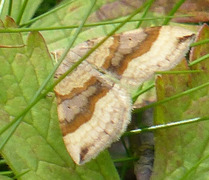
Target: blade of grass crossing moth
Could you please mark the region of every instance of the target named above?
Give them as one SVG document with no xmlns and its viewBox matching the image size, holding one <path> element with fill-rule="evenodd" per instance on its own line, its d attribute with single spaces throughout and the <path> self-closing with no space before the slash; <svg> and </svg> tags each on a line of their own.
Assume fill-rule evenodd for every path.
<svg viewBox="0 0 209 180">
<path fill-rule="evenodd" d="M 186 70 L 182 71 L 163 71 L 165 72 L 161 71 L 154 73 L 156 74 L 185 74 L 196 73 L 203 72 L 200 70 Z"/>
<path fill-rule="evenodd" d="M 133 130 L 124 133 L 123 136 L 129 136 L 137 134 L 144 132 L 153 131 L 157 130 L 162 129 L 173 127 L 184 125 L 187 125 L 193 123 L 202 122 L 200 121 L 205 121 L 209 120 L 209 117 L 205 117 L 199 118 L 201 117 L 195 117 L 197 118 L 188 119 L 175 122 L 173 122 L 165 124 L 156 125 L 144 128 Z"/>
</svg>

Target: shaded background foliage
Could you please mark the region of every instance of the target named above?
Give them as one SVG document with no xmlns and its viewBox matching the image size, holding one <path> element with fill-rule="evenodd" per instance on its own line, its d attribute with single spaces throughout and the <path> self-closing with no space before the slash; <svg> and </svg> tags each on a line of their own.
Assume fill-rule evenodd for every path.
<svg viewBox="0 0 209 180">
<path fill-rule="evenodd" d="M 39 15 L 43 14 L 51 9 L 60 3 L 62 0 L 43 0 L 43 1 L 37 10 L 34 16 L 35 17 L 39 16 Z"/>
</svg>

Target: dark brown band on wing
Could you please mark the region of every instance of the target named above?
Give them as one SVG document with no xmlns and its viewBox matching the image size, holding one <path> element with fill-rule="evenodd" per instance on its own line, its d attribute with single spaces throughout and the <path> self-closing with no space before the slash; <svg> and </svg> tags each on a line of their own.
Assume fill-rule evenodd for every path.
<svg viewBox="0 0 209 180">
<path fill-rule="evenodd" d="M 84 83 L 82 87 L 76 88 L 73 89 L 70 93 L 63 96 L 59 94 L 55 91 L 55 92 L 58 97 L 57 97 L 59 100 L 58 104 L 59 102 L 59 104 L 64 100 L 69 99 L 77 95 L 78 94 L 79 94 L 84 91 L 90 86 L 96 83 L 97 80 L 96 77 L 92 76 L 89 80 Z"/>
<path fill-rule="evenodd" d="M 126 69 L 130 61 L 132 61 L 132 59 L 136 58 L 148 52 L 152 46 L 152 45 L 156 40 L 157 39 L 160 32 L 161 27 L 154 27 L 152 28 L 145 29 L 144 33 L 147 34 L 146 38 L 142 41 L 132 50 L 133 52 L 123 56 L 123 59 L 120 60 L 120 64 L 119 65 L 114 67 L 110 67 L 110 69 L 109 70 L 114 73 L 116 73 L 121 76 Z"/>
<path fill-rule="evenodd" d="M 81 112 L 77 115 L 75 117 L 72 121 L 68 122 L 66 119 L 63 123 L 60 124 L 62 131 L 63 136 L 64 136 L 69 133 L 73 133 L 75 131 L 82 125 L 91 120 L 93 114 L 95 109 L 96 104 L 100 99 L 106 95 L 109 90 L 109 88 L 103 86 L 102 83 L 101 83 L 97 81 L 93 86 L 96 86 L 97 90 L 94 94 L 88 97 L 88 103 L 85 107 L 81 109 Z"/>
<path fill-rule="evenodd" d="M 103 65 L 102 68 L 107 69 L 111 66 L 111 61 L 114 56 L 116 51 L 117 51 L 120 44 L 119 38 L 120 40 L 119 36 L 113 36 L 114 40 L 112 46 L 109 47 L 109 52 L 110 50 L 109 55 L 110 56 L 107 56 Z"/>
</svg>

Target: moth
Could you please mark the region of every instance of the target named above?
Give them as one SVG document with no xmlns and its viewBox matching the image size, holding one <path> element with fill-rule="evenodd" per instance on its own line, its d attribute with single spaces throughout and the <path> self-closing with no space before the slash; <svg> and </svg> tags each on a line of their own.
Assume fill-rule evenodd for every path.
<svg viewBox="0 0 209 180">
<path fill-rule="evenodd" d="M 144 82 L 154 76 L 155 72 L 168 70 L 176 66 L 185 55 L 189 48 L 190 43 L 193 41 L 195 34 L 190 31 L 179 27 L 165 26 L 134 30 L 111 36 L 104 44 L 97 49 L 69 75 L 56 86 L 54 90 L 56 94 L 58 106 L 58 116 L 64 142 L 68 152 L 77 165 L 84 164 L 97 156 L 102 151 L 109 146 L 112 142 L 117 141 L 126 129 L 130 121 L 132 108 L 131 93 Z M 67 56 L 56 72 L 55 77 L 57 78 L 65 72 L 77 61 L 100 41 L 103 38 L 97 38 L 82 43 L 71 49 Z M 63 52 L 56 51 L 58 56 Z M 109 77 L 112 77 L 118 81 L 113 80 Z"/>
</svg>

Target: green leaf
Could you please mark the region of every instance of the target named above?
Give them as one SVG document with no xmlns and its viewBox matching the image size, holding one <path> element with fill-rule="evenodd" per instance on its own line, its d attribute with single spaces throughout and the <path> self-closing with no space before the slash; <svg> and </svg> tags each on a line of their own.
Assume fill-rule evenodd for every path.
<svg viewBox="0 0 209 180">
<path fill-rule="evenodd" d="M 42 179 L 96 179 L 119 179 L 118 175 L 112 162 L 107 152 L 103 152 L 98 158 L 89 163 L 84 166 L 76 166 L 71 159 L 65 148 L 58 122 L 56 106 L 54 95 L 51 94 L 40 101 L 25 117 L 15 132 L 4 147 L 0 152 L 4 158 L 16 175 L 23 173 L 28 170 L 27 174 L 22 174 L 21 179 L 31 180 Z M 24 110 L 31 100 L 38 89 L 53 67 L 51 58 L 42 36 L 37 31 L 29 34 L 26 45 L 19 48 L 0 48 L 0 98 L 0 126 L 2 127 Z M 10 45 L 22 45 L 23 43 L 21 34 L 15 33 L 3 33 L 0 34 L 2 41 L 0 43 Z M 5 24 L 13 29 L 15 25 L 11 19 L 7 18 Z M 1 142 L 5 140 L 8 132 L 7 132 L 1 136 Z"/>
<path fill-rule="evenodd" d="M 209 131 L 209 122 L 199 122 L 199 123 L 176 127 L 160 130 L 155 133 L 155 153 L 154 172 L 152 178 L 153 180 L 162 179 L 167 179 L 171 180 L 178 179 L 207 179 L 209 169 L 208 165 L 209 161 L 209 149 L 208 145 Z M 155 110 L 155 123 L 160 124 L 192 118 L 209 116 L 208 106 L 209 108 L 209 88 L 207 87 L 196 92 L 168 102 L 162 105 L 157 106 Z M 157 79 L 156 87 L 158 100 L 162 100 L 176 94 L 198 86 L 204 83 L 208 82 L 209 76 L 208 66 L 209 64 L 209 59 L 208 59 L 198 64 L 190 67 L 195 70 L 202 70 L 204 72 L 180 75 L 163 75 Z M 208 53 L 209 44 L 206 44 L 192 48 L 191 60 L 192 61 Z M 203 26 L 197 39 L 202 40 L 209 37 L 209 29 L 206 25 Z M 189 70 L 186 61 L 183 61 L 175 70 Z"/>
</svg>

